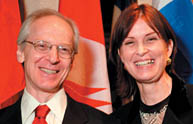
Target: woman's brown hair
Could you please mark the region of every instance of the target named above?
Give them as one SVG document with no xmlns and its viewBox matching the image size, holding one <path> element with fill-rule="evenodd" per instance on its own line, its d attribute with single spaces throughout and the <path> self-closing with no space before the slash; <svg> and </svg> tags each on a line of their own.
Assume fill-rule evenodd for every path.
<svg viewBox="0 0 193 124">
<path fill-rule="evenodd" d="M 117 79 L 116 83 L 118 95 L 122 97 L 122 98 L 126 97 L 130 97 L 136 93 L 137 87 L 135 79 L 124 69 L 124 66 L 118 54 L 118 50 L 121 47 L 122 43 L 132 28 L 136 21 L 140 18 L 142 18 L 159 36 L 167 43 L 169 43 L 169 40 L 172 40 L 174 45 L 172 54 L 171 57 L 173 61 L 175 56 L 176 50 L 176 38 L 173 30 L 166 19 L 165 18 L 158 10 L 149 5 L 145 4 L 137 5 L 139 4 L 132 4 L 122 12 L 115 25 L 111 36 L 109 54 L 110 60 L 115 64 L 117 72 Z M 169 68 L 173 70 L 173 63 L 172 63 Z"/>
</svg>

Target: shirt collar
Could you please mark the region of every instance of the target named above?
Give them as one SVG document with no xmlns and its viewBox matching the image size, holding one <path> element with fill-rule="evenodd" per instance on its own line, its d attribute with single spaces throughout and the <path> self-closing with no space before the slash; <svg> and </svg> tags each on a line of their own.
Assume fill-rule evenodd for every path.
<svg viewBox="0 0 193 124">
<path fill-rule="evenodd" d="M 22 122 L 25 122 L 32 114 L 34 110 L 40 103 L 31 95 L 27 92 L 26 88 L 25 87 L 21 102 L 21 106 L 22 116 Z"/>
<path fill-rule="evenodd" d="M 34 97 L 27 92 L 26 87 L 24 90 L 24 93 L 22 97 L 21 104 L 22 117 L 22 121 L 25 122 L 27 118 L 28 119 L 31 116 L 36 107 L 40 105 L 41 104 L 46 104 L 50 109 L 53 114 L 62 122 L 67 105 L 67 98 L 66 94 L 64 90 L 64 88 L 63 88 L 56 93 L 47 103 L 41 103 L 37 101 Z"/>
<path fill-rule="evenodd" d="M 64 115 L 67 105 L 67 97 L 65 93 L 64 88 L 61 89 L 61 90 L 56 93 L 54 97 L 53 97 L 46 103 L 50 109 L 58 119 L 62 122 Z"/>
</svg>

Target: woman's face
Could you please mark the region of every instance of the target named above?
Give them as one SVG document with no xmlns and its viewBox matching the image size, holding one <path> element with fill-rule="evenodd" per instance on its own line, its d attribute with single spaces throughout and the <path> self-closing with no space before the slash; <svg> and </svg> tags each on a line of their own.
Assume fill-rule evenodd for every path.
<svg viewBox="0 0 193 124">
<path fill-rule="evenodd" d="M 168 44 L 152 29 L 148 26 L 144 20 L 139 18 L 134 25 L 128 35 L 124 40 L 122 44 L 122 45 L 118 51 L 118 53 L 124 65 L 124 67 L 128 72 L 130 74 L 135 78 L 137 82 L 148 83 L 154 82 L 160 79 L 161 76 L 163 76 L 163 73 L 167 64 L 167 61 L 170 56 L 172 52 L 173 45 L 173 41 L 171 39 Z"/>
</svg>

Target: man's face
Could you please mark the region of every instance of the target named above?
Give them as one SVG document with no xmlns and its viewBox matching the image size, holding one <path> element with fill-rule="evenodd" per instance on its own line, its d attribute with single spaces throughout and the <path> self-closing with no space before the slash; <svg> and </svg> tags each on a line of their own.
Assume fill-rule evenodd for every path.
<svg viewBox="0 0 193 124">
<path fill-rule="evenodd" d="M 63 20 L 58 17 L 54 16 L 47 16 L 39 19 L 32 23 L 31 26 L 29 35 L 26 40 L 27 41 L 32 41 L 32 42 L 41 40 L 49 42 L 50 44 L 54 44 L 50 50 L 46 53 L 44 53 L 37 51 L 32 44 L 25 42 L 25 46 L 24 50 L 18 49 L 17 54 L 19 63 L 23 63 L 24 61 L 24 67 L 26 83 L 26 87 L 27 91 L 33 95 L 39 92 L 55 93 L 59 90 L 71 67 L 72 59 L 73 58 L 62 58 L 59 54 L 57 49 L 57 45 L 66 45 L 72 48 L 73 48 L 73 32 L 69 24 L 67 23 Z"/>
</svg>

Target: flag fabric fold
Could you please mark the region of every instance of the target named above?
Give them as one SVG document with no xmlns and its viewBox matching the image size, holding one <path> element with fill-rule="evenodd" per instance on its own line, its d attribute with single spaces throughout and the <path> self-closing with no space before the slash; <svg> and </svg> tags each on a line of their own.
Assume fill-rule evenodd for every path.
<svg viewBox="0 0 193 124">
<path fill-rule="evenodd" d="M 59 7 L 59 11 L 65 16 L 69 17 L 74 20 L 78 27 L 80 32 L 80 38 L 78 52 L 73 63 L 73 67 L 68 77 L 68 80 L 64 84 L 65 90 L 76 100 L 83 103 L 87 104 L 107 113 L 111 113 L 112 111 L 109 81 L 108 78 L 106 60 L 106 53 L 104 39 L 101 10 L 100 7 L 100 0 L 87 0 L 83 2 L 82 0 L 72 0 L 70 1 L 60 0 Z"/>
</svg>

